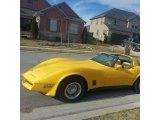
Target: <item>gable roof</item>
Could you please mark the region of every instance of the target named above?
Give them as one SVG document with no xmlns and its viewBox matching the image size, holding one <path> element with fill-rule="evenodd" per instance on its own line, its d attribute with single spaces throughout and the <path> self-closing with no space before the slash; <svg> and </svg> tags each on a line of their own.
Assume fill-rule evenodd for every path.
<svg viewBox="0 0 160 120">
<path fill-rule="evenodd" d="M 108 17 L 116 19 L 128 21 L 129 20 L 132 18 L 133 20 L 133 18 L 139 16 L 135 14 L 135 13 L 122 10 L 115 8 L 114 8 L 110 10 L 96 16 L 90 19 L 91 20 L 102 17 Z"/>
<path fill-rule="evenodd" d="M 47 1 L 48 0 L 30 0 L 31 3 L 30 4 L 28 0 L 20 0 L 20 8 L 23 8 L 35 11 L 37 11 L 45 8 L 51 6 Z"/>
<path fill-rule="evenodd" d="M 39 11 L 40 14 L 44 14 L 51 9 L 55 7 L 62 15 L 68 19 L 73 20 L 80 22 L 84 22 L 85 24 L 85 21 L 74 12 L 71 8 L 72 7 L 68 7 L 70 6 L 64 2 L 61 3 L 52 5 L 52 6 L 46 8 Z"/>
</svg>

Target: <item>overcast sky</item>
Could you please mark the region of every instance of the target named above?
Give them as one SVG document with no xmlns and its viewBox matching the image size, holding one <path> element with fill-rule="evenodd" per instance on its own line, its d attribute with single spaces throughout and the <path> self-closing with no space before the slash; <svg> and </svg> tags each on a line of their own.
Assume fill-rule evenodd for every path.
<svg viewBox="0 0 160 120">
<path fill-rule="evenodd" d="M 108 10 L 112 8 L 118 8 L 120 9 L 129 11 L 134 12 L 138 14 L 140 14 L 140 1 L 138 0 L 47 0 L 51 5 L 63 2 L 65 1 L 78 15 L 84 19 L 87 23 L 86 25 L 90 24 L 90 18 Z"/>
</svg>

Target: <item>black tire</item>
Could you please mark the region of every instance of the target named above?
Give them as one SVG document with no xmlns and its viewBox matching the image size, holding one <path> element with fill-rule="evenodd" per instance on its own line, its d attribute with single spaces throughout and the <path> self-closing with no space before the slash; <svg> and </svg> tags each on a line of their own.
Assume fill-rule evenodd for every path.
<svg viewBox="0 0 160 120">
<path fill-rule="evenodd" d="M 60 84 L 58 88 L 57 95 L 58 99 L 64 102 L 75 102 L 79 100 L 83 97 L 86 92 L 86 84 L 84 80 L 78 77 L 70 77 L 68 78 L 63 80 Z M 71 95 L 74 96 L 74 93 L 73 95 L 66 92 L 67 91 L 69 87 L 68 86 L 72 84 L 77 84 L 78 86 L 77 92 L 78 90 L 79 89 L 81 89 L 80 94 L 79 92 L 75 93 L 76 97 L 74 98 L 68 98 L 71 97 Z M 82 87 L 80 88 L 78 88 L 78 87 Z"/>
<path fill-rule="evenodd" d="M 133 86 L 134 91 L 138 93 L 140 93 L 140 78 L 138 78 L 135 82 Z"/>
</svg>

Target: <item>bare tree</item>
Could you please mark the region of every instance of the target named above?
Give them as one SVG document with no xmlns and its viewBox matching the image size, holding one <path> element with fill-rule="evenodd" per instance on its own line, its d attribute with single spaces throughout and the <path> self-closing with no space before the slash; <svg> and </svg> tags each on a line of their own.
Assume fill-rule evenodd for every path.
<svg viewBox="0 0 160 120">
<path fill-rule="evenodd" d="M 88 32 L 87 31 L 87 27 L 84 27 L 81 37 L 82 39 L 82 43 L 86 43 L 85 44 L 87 43 Z"/>
</svg>

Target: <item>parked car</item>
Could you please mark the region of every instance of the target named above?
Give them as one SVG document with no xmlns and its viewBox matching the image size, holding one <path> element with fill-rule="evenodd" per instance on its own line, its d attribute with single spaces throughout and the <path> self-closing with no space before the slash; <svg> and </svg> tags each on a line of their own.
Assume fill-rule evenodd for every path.
<svg viewBox="0 0 160 120">
<path fill-rule="evenodd" d="M 32 34 L 31 31 L 21 31 L 20 34 L 21 37 L 24 38 L 32 38 Z"/>
<path fill-rule="evenodd" d="M 123 47 L 125 47 L 128 43 L 130 45 L 132 50 L 135 51 L 140 51 L 140 44 L 135 42 L 133 41 L 135 40 L 131 40 L 125 39 L 126 40 L 122 40 L 121 45 Z"/>
<path fill-rule="evenodd" d="M 140 67 L 138 61 L 135 57 L 128 56 L 121 54 L 110 54 L 102 53 L 88 60 L 78 60 L 67 58 L 56 58 L 50 59 L 39 64 L 34 67 L 23 74 L 24 80 L 22 81 L 22 85 L 29 90 L 34 91 L 40 92 L 48 96 L 56 96 L 61 100 L 67 102 L 74 102 L 78 100 L 88 91 L 92 89 L 104 87 L 126 86 L 133 87 L 134 90 L 139 93 L 140 91 Z"/>
</svg>

